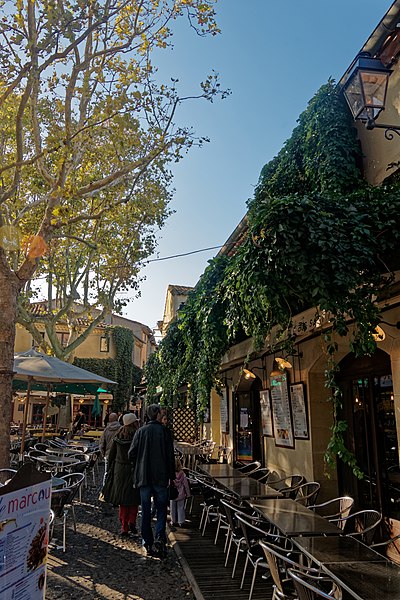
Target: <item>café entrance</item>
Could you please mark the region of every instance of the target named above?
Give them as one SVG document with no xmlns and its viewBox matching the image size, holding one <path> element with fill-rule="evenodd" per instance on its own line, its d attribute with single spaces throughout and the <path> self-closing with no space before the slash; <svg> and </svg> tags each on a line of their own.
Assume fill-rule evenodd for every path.
<svg viewBox="0 0 400 600">
<path fill-rule="evenodd" d="M 261 460 L 261 423 L 260 396 L 259 392 L 262 387 L 262 381 L 257 377 L 250 383 L 244 379 L 234 396 L 235 434 L 235 459 L 244 462 L 251 462 L 255 460 Z"/>
<path fill-rule="evenodd" d="M 394 406 L 393 388 L 390 359 L 389 355 L 378 348 L 373 356 L 357 358 L 351 353 L 341 361 L 338 382 L 343 392 L 343 418 L 349 423 L 346 435 L 348 448 L 353 452 L 364 475 L 364 479 L 357 479 L 349 468 L 342 465 L 340 469 L 341 493 L 346 493 L 354 497 L 358 509 L 374 508 L 382 512 L 385 517 L 400 519 L 400 477 L 398 448 Z"/>
</svg>

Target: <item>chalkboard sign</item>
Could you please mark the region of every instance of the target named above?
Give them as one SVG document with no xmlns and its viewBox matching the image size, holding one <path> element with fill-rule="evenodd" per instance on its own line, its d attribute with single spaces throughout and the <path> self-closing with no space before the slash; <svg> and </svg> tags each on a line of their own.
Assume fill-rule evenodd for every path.
<svg viewBox="0 0 400 600">
<path fill-rule="evenodd" d="M 300 439 L 309 439 L 309 434 L 307 412 L 307 407 L 303 383 L 295 383 L 290 385 L 290 393 L 292 412 L 294 437 Z"/>
<path fill-rule="evenodd" d="M 285 372 L 278 375 L 271 375 L 270 382 L 271 386 L 270 390 L 272 407 L 273 425 L 275 441 L 275 445 L 290 448 L 294 448 L 294 439 L 289 395 L 287 375 Z"/>
</svg>

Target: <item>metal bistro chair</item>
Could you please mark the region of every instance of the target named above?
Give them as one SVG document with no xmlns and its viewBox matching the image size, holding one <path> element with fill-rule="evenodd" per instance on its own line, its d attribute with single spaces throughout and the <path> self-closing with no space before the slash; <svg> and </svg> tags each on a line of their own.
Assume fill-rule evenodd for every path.
<svg viewBox="0 0 400 600">
<path fill-rule="evenodd" d="M 60 546 L 65 553 L 66 549 L 66 530 L 68 511 L 69 507 L 68 502 L 71 496 L 72 491 L 68 488 L 60 488 L 52 491 L 51 500 L 51 508 L 54 513 L 54 519 L 52 527 L 51 536 L 49 537 L 53 538 L 54 528 L 56 520 L 59 519 L 62 521 L 63 530 L 62 545 Z"/>
<path fill-rule="evenodd" d="M 354 503 L 354 499 L 348 496 L 334 498 L 323 503 L 310 505 L 307 507 L 313 510 L 318 514 L 329 520 L 340 518 L 346 518 L 350 513 L 350 511 Z M 342 521 L 344 522 L 338 523 L 338 526 L 343 529 L 346 521 Z"/>
<path fill-rule="evenodd" d="M 268 477 L 271 472 L 269 468 L 267 468 L 261 467 L 254 471 L 248 476 L 258 481 L 263 482 Z"/>
<path fill-rule="evenodd" d="M 293 581 L 299 600 L 318 600 L 322 598 L 326 600 L 341 600 L 342 596 L 342 590 L 333 580 L 325 576 L 312 575 L 289 568 L 287 572 L 289 576 Z M 322 587 L 327 587 L 330 591 L 325 591 Z"/>
<path fill-rule="evenodd" d="M 254 510 L 248 506 L 242 506 L 230 501 L 223 499 L 221 501 L 221 508 L 225 513 L 228 526 L 224 551 L 226 555 L 224 566 L 227 567 L 229 559 L 232 543 L 236 546 L 236 550 L 233 568 L 232 571 L 232 579 L 234 578 L 238 559 L 240 552 L 245 552 L 245 538 L 244 538 L 241 526 L 237 518 L 237 515 L 250 516 L 254 516 Z"/>
<path fill-rule="evenodd" d="M 368 509 L 351 514 L 346 517 L 329 520 L 343 529 L 344 535 L 358 538 L 365 544 L 369 546 L 373 541 L 376 529 L 379 524 L 382 520 L 382 514 L 376 510 Z"/>
<path fill-rule="evenodd" d="M 220 522 L 220 501 L 223 499 L 232 499 L 231 495 L 212 485 L 203 480 L 198 480 L 202 488 L 203 502 L 203 507 L 199 529 L 204 537 L 207 524 L 213 521 L 218 522 L 216 539 L 217 538 L 221 525 L 226 529 L 228 524 Z"/>
<path fill-rule="evenodd" d="M 96 486 L 96 478 L 95 469 L 98 468 L 98 455 L 97 451 L 93 451 L 88 455 L 89 457 L 88 465 L 87 466 L 86 473 L 89 477 L 90 473 L 92 476 L 93 485 Z"/>
<path fill-rule="evenodd" d="M 5 469 L 0 469 L 0 485 L 5 485 L 17 472 L 17 470 L 4 468 Z"/>
<path fill-rule="evenodd" d="M 193 471 L 184 467 L 184 471 L 187 477 L 191 493 L 190 497 L 186 499 L 186 504 L 185 508 L 188 507 L 188 512 L 191 516 L 193 512 L 194 503 L 196 498 L 200 498 L 202 495 L 202 488 L 199 482 L 201 479 L 201 475 L 197 471 Z"/>
<path fill-rule="evenodd" d="M 39 442 L 34 445 L 34 450 L 36 450 L 40 451 L 45 452 L 48 450 L 49 446 L 47 443 L 43 443 Z"/>
<path fill-rule="evenodd" d="M 82 459 L 76 455 L 72 456 L 78 461 L 71 466 L 72 473 L 66 472 L 61 476 L 64 478 L 71 474 L 79 474 L 83 475 L 83 481 L 79 488 L 79 502 L 83 501 L 82 500 L 82 489 L 84 486 L 87 487 L 86 473 L 88 464 L 88 460 Z"/>
<path fill-rule="evenodd" d="M 78 492 L 80 492 L 84 479 L 84 474 L 78 472 L 76 473 L 71 473 L 63 476 L 59 479 L 64 479 L 66 483 L 66 487 L 68 487 L 71 491 L 71 495 L 68 503 L 71 507 L 73 515 L 74 525 L 74 530 L 76 533 L 76 522 L 74 506 L 76 496 Z M 81 496 L 78 501 L 81 502 Z"/>
<path fill-rule="evenodd" d="M 273 581 L 273 591 L 272 600 L 299 600 L 299 597 L 294 587 L 294 583 L 288 576 L 287 572 L 289 568 L 299 571 L 319 575 L 319 569 L 309 566 L 304 566 L 300 561 L 305 560 L 299 551 L 295 549 L 292 541 L 288 538 L 284 538 L 280 544 L 273 543 L 266 540 L 260 540 L 259 543 L 264 552 Z M 297 554 L 297 562 L 295 559 Z"/>
<path fill-rule="evenodd" d="M 296 497 L 299 486 L 306 482 L 304 476 L 299 475 L 294 475 L 286 476 L 277 480 L 273 477 L 268 476 L 263 482 L 274 488 L 281 492 L 287 498 L 293 499 Z"/>
<path fill-rule="evenodd" d="M 286 538 L 278 534 L 272 526 L 259 515 L 244 515 L 240 513 L 236 513 L 235 515 L 242 530 L 246 555 L 242 576 L 240 588 L 242 589 L 244 584 L 248 563 L 251 563 L 253 567 L 253 573 L 248 600 L 251 600 L 259 566 L 270 575 L 270 569 L 264 551 L 260 544 L 261 540 L 271 539 L 277 544 L 279 540 L 282 544 L 286 544 Z"/>
<path fill-rule="evenodd" d="M 244 474 L 249 475 L 261 467 L 261 463 L 258 461 L 254 461 L 253 462 L 246 464 L 242 464 L 241 462 L 237 468 L 237 469 L 243 473 Z"/>
<path fill-rule="evenodd" d="M 317 482 L 309 482 L 300 485 L 297 489 L 296 497 L 293 499 L 298 503 L 304 506 L 308 507 L 312 505 L 316 502 L 320 489 L 320 484 Z"/>
</svg>

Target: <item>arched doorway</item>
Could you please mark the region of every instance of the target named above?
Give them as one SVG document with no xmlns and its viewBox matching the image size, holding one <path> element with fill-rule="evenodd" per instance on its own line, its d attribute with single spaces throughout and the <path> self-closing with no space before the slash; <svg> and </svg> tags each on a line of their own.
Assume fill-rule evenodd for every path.
<svg viewBox="0 0 400 600">
<path fill-rule="evenodd" d="M 234 395 L 234 399 L 235 455 L 236 460 L 250 462 L 256 460 L 261 460 L 261 440 L 260 397 L 259 391 L 262 389 L 262 381 L 257 377 L 255 379 L 247 380 L 243 377 Z"/>
<path fill-rule="evenodd" d="M 352 352 L 341 361 L 338 382 L 343 392 L 343 418 L 348 422 L 348 429 L 346 433 L 348 447 L 354 454 L 365 475 L 360 481 L 355 477 L 349 468 L 342 465 L 339 479 L 342 493 L 348 493 L 355 498 L 357 508 L 375 508 L 388 517 L 400 519 L 400 485 L 399 460 L 393 398 L 393 391 L 390 356 L 378 348 L 373 356 L 356 358 Z"/>
</svg>

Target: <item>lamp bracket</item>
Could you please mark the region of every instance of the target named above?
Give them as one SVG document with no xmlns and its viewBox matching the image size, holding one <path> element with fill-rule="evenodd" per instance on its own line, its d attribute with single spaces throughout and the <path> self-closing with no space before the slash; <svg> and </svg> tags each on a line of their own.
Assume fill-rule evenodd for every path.
<svg viewBox="0 0 400 600">
<path fill-rule="evenodd" d="M 383 320 L 381 320 L 380 323 L 382 323 L 392 327 L 395 327 L 396 329 L 400 329 L 400 321 L 398 321 L 395 323 L 390 323 Z M 400 133 L 399 134 L 400 136 Z"/>
<path fill-rule="evenodd" d="M 367 130 L 372 130 L 376 128 L 386 129 L 384 134 L 386 139 L 390 141 L 394 139 L 394 134 L 396 134 L 400 137 L 400 127 L 397 127 L 385 124 L 377 124 L 373 119 L 369 119 L 365 124 Z"/>
</svg>

